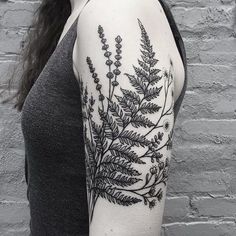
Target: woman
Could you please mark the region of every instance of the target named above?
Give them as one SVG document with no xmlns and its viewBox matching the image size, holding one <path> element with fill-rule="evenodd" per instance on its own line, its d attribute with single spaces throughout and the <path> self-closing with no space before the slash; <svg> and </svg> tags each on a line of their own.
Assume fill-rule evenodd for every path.
<svg viewBox="0 0 236 236">
<path fill-rule="evenodd" d="M 18 93 L 16 106 L 22 113 L 22 128 L 25 144 L 27 192 L 31 215 L 30 228 L 32 236 L 64 236 L 68 235 L 79 236 L 85 235 L 96 236 L 106 235 L 118 236 L 135 235 L 156 236 L 160 234 L 171 155 L 173 128 L 186 88 L 186 58 L 183 42 L 169 9 L 163 1 L 153 0 L 89 0 L 67 0 L 60 1 L 42 0 L 34 25 L 35 31 L 29 34 L 28 43 L 24 53 L 24 71 Z"/>
</svg>

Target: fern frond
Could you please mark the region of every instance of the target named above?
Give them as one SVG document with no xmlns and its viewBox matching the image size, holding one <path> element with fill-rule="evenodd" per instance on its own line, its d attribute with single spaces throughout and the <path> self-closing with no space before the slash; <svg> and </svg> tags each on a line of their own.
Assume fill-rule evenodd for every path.
<svg viewBox="0 0 236 236">
<path fill-rule="evenodd" d="M 109 151 L 110 149 L 111 154 L 114 156 L 122 157 L 123 158 L 130 162 L 141 164 L 145 164 L 145 162 L 141 160 L 135 152 L 130 150 L 130 148 L 124 145 L 115 143 L 111 145 Z"/>
<path fill-rule="evenodd" d="M 115 189 L 110 187 L 105 190 L 106 191 L 101 191 L 98 195 L 106 199 L 110 202 L 116 204 L 118 204 L 124 206 L 129 206 L 137 203 L 142 201 L 142 200 L 137 198 L 126 195 L 119 191 L 120 192 L 115 191 Z"/>
<path fill-rule="evenodd" d="M 150 102 L 148 103 L 142 103 L 142 104 L 139 109 L 139 111 L 143 114 L 153 114 L 159 111 L 161 107 L 162 106 L 159 106 L 156 104 Z"/>
<path fill-rule="evenodd" d="M 126 130 L 124 131 L 120 134 L 118 138 L 119 138 L 120 142 L 123 144 L 134 145 L 138 147 L 143 146 L 141 147 L 146 147 L 149 143 L 147 139 L 144 137 L 146 136 L 144 136 L 139 133 L 133 131 Z"/>
<path fill-rule="evenodd" d="M 156 87 L 148 89 L 145 95 L 144 99 L 148 100 L 146 101 L 151 101 L 153 99 L 158 97 L 163 86 L 159 87 L 160 88 Z"/>
<path fill-rule="evenodd" d="M 136 183 L 142 180 L 142 179 L 134 177 L 124 176 L 126 175 L 120 174 L 116 175 L 116 172 L 109 173 L 107 172 L 101 171 L 103 172 L 98 172 L 96 176 L 96 181 L 100 181 L 100 179 L 103 183 L 112 184 L 110 185 L 115 185 L 123 187 L 127 187 L 131 186 Z"/>
<path fill-rule="evenodd" d="M 115 139 L 119 134 L 119 130 L 117 125 L 115 121 L 113 121 L 113 117 L 108 114 L 108 113 L 103 111 L 103 110 L 99 108 L 99 114 L 103 122 L 106 136 L 106 138 L 114 140 L 112 139 Z"/>
<path fill-rule="evenodd" d="M 126 75 L 129 79 L 132 86 L 136 89 L 137 93 L 142 94 L 144 94 L 146 90 L 146 84 L 139 78 L 137 78 L 133 75 L 131 75 L 126 73 L 123 75 Z"/>
<path fill-rule="evenodd" d="M 133 67 L 135 71 L 136 76 L 142 81 L 149 82 L 149 73 L 142 69 L 135 66 L 133 66 Z"/>
<path fill-rule="evenodd" d="M 129 100 L 124 97 L 123 97 L 116 95 L 115 96 L 117 99 L 120 105 L 124 110 L 125 111 L 129 114 L 130 117 L 132 114 L 137 112 L 137 108 L 138 109 L 133 100 Z"/>
<path fill-rule="evenodd" d="M 97 124 L 92 120 L 91 121 L 92 125 L 92 129 L 93 137 L 96 143 L 96 148 L 98 152 L 101 152 L 103 148 L 102 136 L 101 131 L 102 131 L 102 127 Z"/>
<path fill-rule="evenodd" d="M 127 89 L 120 88 L 124 96 L 127 100 L 134 101 L 132 102 L 136 105 L 139 105 L 141 100 L 139 95 L 134 92 L 130 90 L 125 90 Z"/>
<path fill-rule="evenodd" d="M 113 101 L 108 98 L 107 97 L 108 101 L 108 111 L 110 111 L 115 118 L 117 123 L 117 125 L 122 126 L 120 127 L 124 127 L 129 121 L 128 117 L 126 116 L 129 114 L 124 114 L 123 110 L 120 107 L 120 106 Z"/>
<path fill-rule="evenodd" d="M 101 164 L 102 167 L 105 172 L 112 172 L 116 171 L 130 176 L 138 176 L 142 174 L 138 172 L 138 171 L 131 166 L 133 164 L 119 157 L 107 155 L 103 160 Z"/>
<path fill-rule="evenodd" d="M 143 127 L 147 128 L 145 127 L 152 127 L 156 125 L 150 120 L 142 115 L 137 115 L 135 116 L 131 119 L 131 124 L 136 128 Z"/>
</svg>

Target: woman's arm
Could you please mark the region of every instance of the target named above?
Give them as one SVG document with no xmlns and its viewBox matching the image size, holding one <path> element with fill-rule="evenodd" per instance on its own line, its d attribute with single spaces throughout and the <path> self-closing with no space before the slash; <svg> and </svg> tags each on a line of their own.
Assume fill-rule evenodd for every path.
<svg viewBox="0 0 236 236">
<path fill-rule="evenodd" d="M 159 236 L 163 213 L 172 143 L 174 91 L 174 75 L 177 62 L 177 49 L 165 16 L 158 1 L 150 0 L 146 1 L 140 0 L 92 0 L 84 9 L 78 21 L 77 36 L 74 53 L 75 66 L 78 72 L 78 80 L 80 84 L 83 113 L 84 137 L 86 156 L 88 206 L 90 217 L 90 236 L 132 236 Z"/>
</svg>

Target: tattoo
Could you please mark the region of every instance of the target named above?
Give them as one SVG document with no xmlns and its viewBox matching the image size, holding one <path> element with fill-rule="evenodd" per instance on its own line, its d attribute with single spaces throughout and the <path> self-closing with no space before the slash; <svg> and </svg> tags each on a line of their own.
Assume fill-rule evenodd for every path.
<svg viewBox="0 0 236 236">
<path fill-rule="evenodd" d="M 95 206 L 98 198 L 103 198 L 114 204 L 118 204 L 124 206 L 128 206 L 142 202 L 151 209 L 163 199 L 163 188 L 166 184 L 168 178 L 169 164 L 169 158 L 162 155 L 161 150 L 165 148 L 169 151 L 172 147 L 172 140 L 173 128 L 171 128 L 171 121 L 173 117 L 173 101 L 168 109 L 166 109 L 167 103 L 167 98 L 170 93 L 173 100 L 173 90 L 171 86 L 173 82 L 172 63 L 170 60 L 170 67 L 169 71 L 166 70 L 160 75 L 162 71 L 156 67 L 158 61 L 155 57 L 155 53 L 146 30 L 138 18 L 138 22 L 141 32 L 141 57 L 138 61 L 138 66 L 133 66 L 134 74 L 122 73 L 133 90 L 119 87 L 119 80 L 122 75 L 121 71 L 122 51 L 122 38 L 118 35 L 115 40 L 116 53 L 112 61 L 112 53 L 109 49 L 102 25 L 98 27 L 98 34 L 101 40 L 102 46 L 102 50 L 106 59 L 105 64 L 108 69 L 106 76 L 109 83 L 109 93 L 106 97 L 102 91 L 103 87 L 90 57 L 87 57 L 86 61 L 98 94 L 98 101 L 95 100 L 92 93 L 89 95 L 87 87 L 80 76 L 79 80 L 82 100 L 83 118 L 84 126 L 83 133 L 86 155 L 85 159 L 87 175 L 86 181 L 88 194 L 88 202 L 90 221 L 92 221 Z M 141 173 L 137 168 L 145 164 L 150 165 L 148 173 Z M 164 100 L 163 104 L 158 104 L 158 96 L 164 91 Z M 160 117 L 155 122 L 145 116 L 148 114 L 155 114 L 155 117 Z M 97 111 L 99 119 L 95 121 L 94 112 Z M 165 85 L 157 86 L 162 81 Z M 139 132 L 139 128 L 142 128 L 142 133 Z M 137 183 L 140 187 L 134 187 Z M 155 134 L 150 137 L 154 130 Z"/>
</svg>

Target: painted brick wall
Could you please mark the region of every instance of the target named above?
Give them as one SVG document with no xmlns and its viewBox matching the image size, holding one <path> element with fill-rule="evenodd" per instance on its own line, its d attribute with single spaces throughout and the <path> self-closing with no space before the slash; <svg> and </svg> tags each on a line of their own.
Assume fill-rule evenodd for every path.
<svg viewBox="0 0 236 236">
<path fill-rule="evenodd" d="M 180 28 L 186 45 L 189 67 L 189 77 L 188 88 L 176 123 L 171 164 L 170 177 L 168 184 L 168 191 L 162 230 L 162 235 L 169 236 L 236 236 L 236 230 L 236 97 L 236 16 L 235 0 L 168 0 L 176 20 Z M 26 186 L 24 178 L 24 153 L 22 137 L 20 126 L 20 115 L 8 105 L 0 105 L 0 236 L 28 236 L 28 229 L 29 211 L 26 198 Z M 0 93 L 4 86 L 14 63 L 25 31 L 30 23 L 33 11 L 39 2 L 31 0 L 16 0 L 8 1 L 0 0 Z"/>
</svg>

